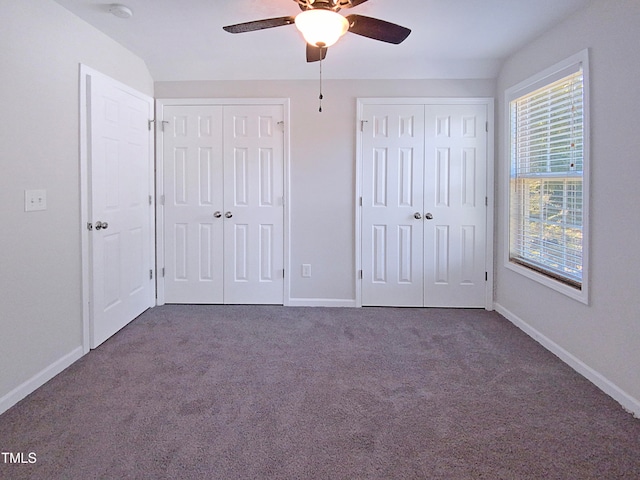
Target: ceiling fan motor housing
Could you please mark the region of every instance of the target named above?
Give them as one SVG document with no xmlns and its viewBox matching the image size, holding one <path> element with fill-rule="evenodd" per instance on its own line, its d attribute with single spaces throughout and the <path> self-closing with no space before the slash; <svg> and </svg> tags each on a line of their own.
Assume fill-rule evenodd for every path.
<svg viewBox="0 0 640 480">
<path fill-rule="evenodd" d="M 319 9 L 323 9 L 332 10 L 336 12 L 343 8 L 347 8 L 351 5 L 351 0 L 293 0 L 299 4 L 302 10 Z"/>
</svg>

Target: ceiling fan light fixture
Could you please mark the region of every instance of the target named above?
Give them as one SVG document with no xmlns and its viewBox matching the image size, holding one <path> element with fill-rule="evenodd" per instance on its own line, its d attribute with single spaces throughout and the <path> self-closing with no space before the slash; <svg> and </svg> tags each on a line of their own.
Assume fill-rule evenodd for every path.
<svg viewBox="0 0 640 480">
<path fill-rule="evenodd" d="M 296 26 L 303 36 L 306 42 L 313 46 L 324 47 L 328 47 L 336 43 L 342 35 L 346 33 L 349 27 L 349 23 L 347 19 L 341 15 L 333 11 L 325 9 L 311 9 L 302 12 L 296 16 L 295 21 Z"/>
</svg>

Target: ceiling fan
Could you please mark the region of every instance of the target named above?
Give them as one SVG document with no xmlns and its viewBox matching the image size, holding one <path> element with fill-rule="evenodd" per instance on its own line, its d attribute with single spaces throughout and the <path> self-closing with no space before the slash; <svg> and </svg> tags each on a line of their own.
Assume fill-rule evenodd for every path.
<svg viewBox="0 0 640 480">
<path fill-rule="evenodd" d="M 394 44 L 398 44 L 404 41 L 412 31 L 408 28 L 379 19 L 355 14 L 343 16 L 336 12 L 342 9 L 355 7 L 368 0 L 294 0 L 303 12 L 295 16 L 288 16 L 258 20 L 222 27 L 226 31 L 232 33 L 242 33 L 295 24 L 303 35 L 307 43 L 306 52 L 307 62 L 320 61 L 326 57 L 327 48 L 333 45 L 346 31 L 376 40 Z"/>
</svg>

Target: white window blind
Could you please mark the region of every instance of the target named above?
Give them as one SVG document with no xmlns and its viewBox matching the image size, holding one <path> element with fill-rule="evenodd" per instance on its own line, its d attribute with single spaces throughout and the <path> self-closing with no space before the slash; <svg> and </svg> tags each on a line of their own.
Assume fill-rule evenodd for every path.
<svg viewBox="0 0 640 480">
<path fill-rule="evenodd" d="M 509 260 L 560 281 L 574 288 L 581 289 L 583 268 L 584 142 L 584 82 L 582 69 L 578 68 L 575 72 L 510 101 L 511 151 L 510 208 L 510 241 Z"/>
</svg>

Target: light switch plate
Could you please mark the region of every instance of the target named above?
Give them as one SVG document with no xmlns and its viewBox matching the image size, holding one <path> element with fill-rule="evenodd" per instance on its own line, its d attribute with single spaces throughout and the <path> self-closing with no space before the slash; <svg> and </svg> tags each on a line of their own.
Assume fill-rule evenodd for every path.
<svg viewBox="0 0 640 480">
<path fill-rule="evenodd" d="M 28 212 L 33 211 L 46 210 L 46 190 L 25 190 L 25 211 Z"/>
<path fill-rule="evenodd" d="M 311 265 L 309 264 L 302 264 L 302 277 L 305 278 L 310 278 L 311 276 Z"/>
</svg>

